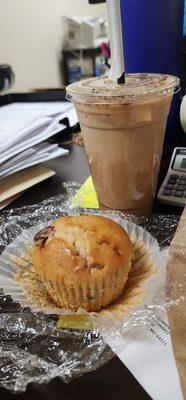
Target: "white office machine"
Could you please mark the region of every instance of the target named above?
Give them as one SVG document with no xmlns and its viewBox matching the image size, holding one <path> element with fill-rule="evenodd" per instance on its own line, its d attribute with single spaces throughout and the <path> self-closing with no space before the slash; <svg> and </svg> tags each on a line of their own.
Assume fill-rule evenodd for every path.
<svg viewBox="0 0 186 400">
<path fill-rule="evenodd" d="M 73 50 L 77 49 L 82 49 L 95 48 L 99 47 L 102 42 L 108 42 L 108 24 L 106 18 L 101 16 L 94 17 L 82 16 L 71 16 L 67 17 L 63 17 L 64 33 L 64 49 Z"/>
<path fill-rule="evenodd" d="M 174 149 L 174 150 L 169 167 L 167 174 L 162 184 L 157 197 L 160 202 L 165 203 L 172 205 L 184 207 L 186 204 L 186 147 L 178 147 Z"/>
</svg>

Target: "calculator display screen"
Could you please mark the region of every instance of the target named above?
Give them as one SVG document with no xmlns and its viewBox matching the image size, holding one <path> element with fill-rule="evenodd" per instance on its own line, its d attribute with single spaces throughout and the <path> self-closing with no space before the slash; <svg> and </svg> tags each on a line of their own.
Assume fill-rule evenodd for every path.
<svg viewBox="0 0 186 400">
<path fill-rule="evenodd" d="M 177 151 L 174 158 L 172 166 L 172 169 L 179 171 L 183 171 L 181 172 L 186 173 L 186 153 L 185 148 L 182 152 L 184 151 L 184 154 L 181 154 L 181 153 Z"/>
<path fill-rule="evenodd" d="M 181 168 L 186 169 L 186 158 L 183 158 L 181 164 Z"/>
</svg>

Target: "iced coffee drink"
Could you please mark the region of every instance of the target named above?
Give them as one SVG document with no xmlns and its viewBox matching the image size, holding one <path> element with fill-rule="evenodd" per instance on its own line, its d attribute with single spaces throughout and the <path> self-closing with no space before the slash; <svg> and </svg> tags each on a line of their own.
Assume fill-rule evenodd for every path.
<svg viewBox="0 0 186 400">
<path fill-rule="evenodd" d="M 106 78 L 93 78 L 72 84 L 67 87 L 67 98 L 72 99 L 75 105 L 81 127 L 83 138 L 93 180 L 100 204 L 112 209 L 118 209 L 138 215 L 146 215 L 150 212 L 155 195 L 167 119 L 173 94 L 179 88 L 179 79 L 172 76 L 156 74 L 128 74 L 124 85 L 119 85 Z"/>
</svg>

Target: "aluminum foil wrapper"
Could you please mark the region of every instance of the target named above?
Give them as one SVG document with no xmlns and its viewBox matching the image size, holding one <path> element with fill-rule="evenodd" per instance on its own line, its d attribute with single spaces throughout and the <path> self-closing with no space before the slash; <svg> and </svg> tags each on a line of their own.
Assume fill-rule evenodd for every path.
<svg viewBox="0 0 186 400">
<path fill-rule="evenodd" d="M 0 311 L 1 315 L 0 334 L 0 386 L 15 392 L 22 392 L 26 390 L 27 384 L 31 382 L 46 383 L 58 375 L 65 383 L 85 373 L 97 369 L 112 358 L 114 354 L 105 342 L 97 329 L 93 331 L 66 329 L 58 329 L 56 325 L 59 316 L 33 312 L 28 308 L 23 308 L 17 303 L 13 302 L 10 296 L 5 296 L 1 290 L 0 295 Z M 66 214 L 76 214 L 79 210 L 71 206 L 71 198 L 80 186 L 75 183 L 71 182 L 66 184 L 66 194 L 53 197 L 35 205 L 26 206 L 12 210 L 5 210 L 0 213 L 0 254 L 6 246 L 22 233 L 22 229 L 27 229 L 42 222 L 46 222 Z M 138 218 L 117 212 L 115 214 L 123 217 L 143 227 L 155 237 L 163 251 L 169 246 L 174 234 L 179 220 L 179 216 L 163 216 L 155 215 L 148 218 Z M 132 313 L 122 326 L 122 331 L 129 329 L 137 324 L 147 326 L 162 308 L 171 305 L 172 299 L 160 300 L 158 296 L 149 306 Z M 175 301 L 181 301 L 181 283 L 176 284 L 177 295 Z M 113 334 L 120 334 L 121 328 L 117 331 L 116 326 Z M 90 210 L 91 213 L 97 213 L 97 210 Z M 101 331 L 104 333 L 104 324 Z"/>
</svg>

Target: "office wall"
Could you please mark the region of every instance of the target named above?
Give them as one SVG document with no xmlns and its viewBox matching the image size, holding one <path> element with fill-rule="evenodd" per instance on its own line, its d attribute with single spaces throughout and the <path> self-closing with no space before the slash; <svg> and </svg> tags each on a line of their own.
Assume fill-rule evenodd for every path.
<svg viewBox="0 0 186 400">
<path fill-rule="evenodd" d="M 87 0 L 0 0 L 0 64 L 7 63 L 11 64 L 16 75 L 16 81 L 12 90 L 15 91 L 25 91 L 31 88 L 58 87 L 62 84 L 60 70 L 60 54 L 62 43 L 62 15 L 95 15 L 104 14 L 106 9 L 105 4 L 93 5 L 89 5 Z"/>
</svg>

